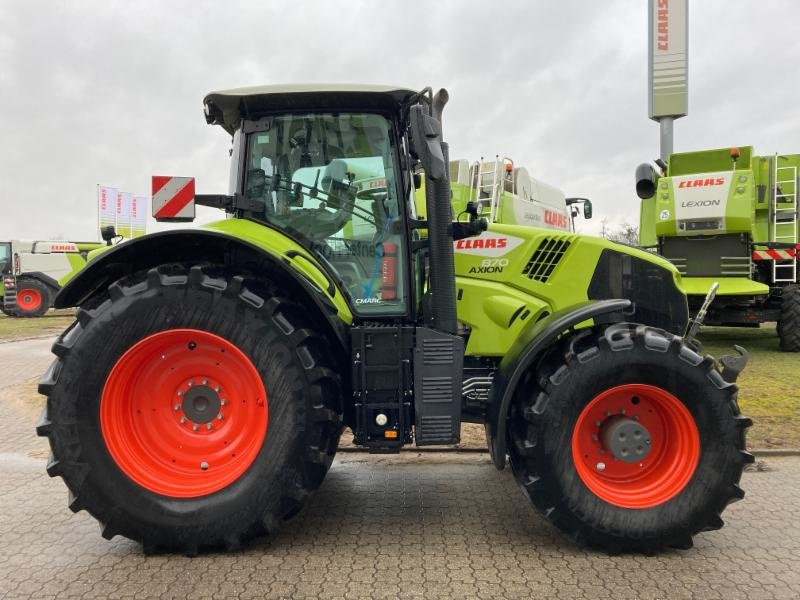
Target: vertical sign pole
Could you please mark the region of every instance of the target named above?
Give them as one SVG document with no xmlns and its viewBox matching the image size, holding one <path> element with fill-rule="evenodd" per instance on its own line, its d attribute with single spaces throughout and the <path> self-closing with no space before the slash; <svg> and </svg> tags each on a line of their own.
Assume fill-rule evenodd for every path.
<svg viewBox="0 0 800 600">
<path fill-rule="evenodd" d="M 660 123 L 660 158 L 666 162 L 673 151 L 673 130 L 674 120 L 688 114 L 688 11 L 687 0 L 648 0 L 648 87 L 649 117 Z"/>
<path fill-rule="evenodd" d="M 670 116 L 666 116 L 659 119 L 660 129 L 660 158 L 666 163 L 673 151 L 673 128 L 674 118 Z"/>
</svg>

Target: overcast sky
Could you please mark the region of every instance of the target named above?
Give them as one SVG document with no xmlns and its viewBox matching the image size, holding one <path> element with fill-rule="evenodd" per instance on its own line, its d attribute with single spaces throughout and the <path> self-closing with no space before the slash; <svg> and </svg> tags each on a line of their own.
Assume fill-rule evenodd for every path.
<svg viewBox="0 0 800 600">
<path fill-rule="evenodd" d="M 573 195 L 589 196 L 595 204 L 595 219 L 582 230 L 597 231 L 601 219 L 639 221 L 632 175 L 637 164 L 658 156 L 658 125 L 647 118 L 646 4 L 645 0 L 481 2 L 431 1 L 208 2 L 22 1 L 0 0 L 0 112 L 4 120 L 0 145 L 0 239 L 96 239 L 96 184 L 101 183 L 136 193 L 148 193 L 151 174 L 194 175 L 199 193 L 226 193 L 229 139 L 221 129 L 204 124 L 201 100 L 209 90 L 268 83 L 317 82 L 388 83 L 415 88 L 446 87 L 452 96 L 443 123 L 453 158 L 507 155 L 535 176 Z M 800 85 L 798 76 L 800 3 L 795 0 L 690 0 L 689 47 L 689 115 L 675 123 L 675 150 L 752 144 L 762 154 L 800 152 Z"/>
</svg>

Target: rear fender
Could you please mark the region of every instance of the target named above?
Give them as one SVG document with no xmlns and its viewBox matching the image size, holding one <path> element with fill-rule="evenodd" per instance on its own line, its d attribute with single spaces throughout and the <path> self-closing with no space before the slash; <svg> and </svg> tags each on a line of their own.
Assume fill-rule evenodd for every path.
<svg viewBox="0 0 800 600">
<path fill-rule="evenodd" d="M 565 332 L 583 322 L 603 316 L 617 318 L 625 311 L 631 308 L 631 300 L 621 299 L 609 299 L 586 302 L 563 309 L 527 326 L 517 339 L 501 362 L 493 382 L 489 405 L 487 410 L 486 431 L 488 445 L 492 459 L 497 469 L 503 470 L 506 460 L 507 439 L 506 422 L 513 395 L 525 372 L 535 365 L 540 356 Z"/>
<path fill-rule="evenodd" d="M 352 316 L 343 302 L 341 293 L 327 274 L 310 256 L 304 256 L 303 267 L 306 262 L 316 267 L 319 276 L 327 280 L 324 291 L 316 281 L 298 269 L 293 258 L 299 250 L 289 250 L 283 255 L 271 252 L 266 248 L 221 232 L 196 229 L 160 232 L 126 241 L 100 254 L 63 287 L 53 303 L 56 308 L 81 306 L 104 294 L 110 284 L 122 278 L 165 264 L 206 265 L 218 265 L 233 273 L 276 282 L 302 305 L 316 307 L 322 322 L 342 347 L 347 348 L 346 325 L 352 321 Z"/>
</svg>

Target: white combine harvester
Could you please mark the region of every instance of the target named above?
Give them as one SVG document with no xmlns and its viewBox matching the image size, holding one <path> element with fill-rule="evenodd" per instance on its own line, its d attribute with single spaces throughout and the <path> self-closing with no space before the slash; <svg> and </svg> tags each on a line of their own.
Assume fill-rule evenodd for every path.
<svg viewBox="0 0 800 600">
<path fill-rule="evenodd" d="M 565 231 L 574 231 L 574 217 L 580 213 L 577 205 L 582 203 L 584 218 L 589 219 L 592 214 L 591 202 L 584 198 L 567 198 L 563 191 L 531 176 L 525 167 L 515 167 L 513 160 L 498 156 L 492 161 L 479 160 L 472 163 L 465 159 L 454 160 L 450 162 L 451 187 L 453 192 L 453 205 L 457 213 L 469 206 L 468 211 L 475 210 L 478 216 L 486 218 L 489 222 L 547 228 Z"/>
</svg>

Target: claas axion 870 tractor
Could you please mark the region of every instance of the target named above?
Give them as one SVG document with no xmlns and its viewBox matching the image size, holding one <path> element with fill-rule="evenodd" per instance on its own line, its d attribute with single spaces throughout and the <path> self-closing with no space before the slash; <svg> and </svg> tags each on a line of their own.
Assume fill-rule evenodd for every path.
<svg viewBox="0 0 800 600">
<path fill-rule="evenodd" d="M 671 154 L 658 172 L 646 163 L 637 168 L 636 189 L 641 200 L 640 243 L 666 257 L 682 272 L 682 288 L 688 295 L 690 310 L 700 307 L 712 282 L 720 284 L 706 317 L 706 324 L 730 326 L 755 326 L 768 321 L 776 321 L 781 350 L 800 352 L 800 289 L 798 275 L 800 215 L 797 204 L 800 164 L 800 154 L 754 156 L 752 146 Z"/>
<path fill-rule="evenodd" d="M 66 480 L 72 511 L 85 509 L 100 521 L 105 538 L 120 534 L 142 542 L 146 551 L 163 548 L 191 553 L 210 548 L 232 548 L 253 537 L 269 533 L 300 510 L 330 468 L 343 427 L 352 428 L 355 443 L 374 453 L 397 452 L 404 444 L 435 445 L 457 443 L 462 422 L 485 423 L 491 457 L 499 470 L 508 463 L 527 497 L 553 523 L 577 541 L 609 549 L 653 552 L 664 546 L 688 547 L 697 532 L 721 527 L 720 512 L 744 494 L 738 485 L 743 466 L 753 458 L 744 449 L 748 420 L 739 413 L 734 382 L 744 360 L 713 360 L 685 335 L 689 313 L 676 268 L 648 252 L 565 231 L 488 222 L 474 204 L 461 220 L 455 220 L 441 116 L 448 94 L 381 86 L 260 86 L 213 93 L 204 98 L 206 118 L 232 136 L 230 191 L 225 195 L 196 195 L 193 202 L 226 210 L 230 218 L 198 228 L 156 233 L 121 243 L 93 259 L 57 296 L 57 307 L 78 306 L 76 321 L 54 344 L 56 359 L 39 384 L 48 399 L 37 432 L 49 438 L 52 452 L 47 471 Z M 157 178 L 158 215 L 179 219 L 192 196 L 178 179 Z M 413 198 L 424 180 L 425 203 L 418 211 Z"/>
</svg>

